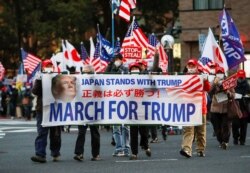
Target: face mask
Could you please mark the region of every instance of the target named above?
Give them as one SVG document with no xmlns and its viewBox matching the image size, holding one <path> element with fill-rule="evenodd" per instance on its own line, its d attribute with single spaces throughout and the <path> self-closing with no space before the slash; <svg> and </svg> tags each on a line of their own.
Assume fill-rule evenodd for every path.
<svg viewBox="0 0 250 173">
<path fill-rule="evenodd" d="M 215 74 L 215 69 L 211 69 L 210 72 L 210 74 Z"/>
<path fill-rule="evenodd" d="M 116 61 L 115 60 L 114 65 L 117 67 L 121 66 L 122 62 L 120 61 Z"/>
<path fill-rule="evenodd" d="M 30 89 L 30 86 L 26 86 L 27 89 Z"/>
<path fill-rule="evenodd" d="M 44 72 L 53 72 L 53 68 L 44 68 Z"/>
<path fill-rule="evenodd" d="M 220 79 L 224 79 L 224 74 L 216 74 L 216 78 L 217 77 Z"/>
<path fill-rule="evenodd" d="M 132 70 L 131 73 L 140 73 L 140 70 Z"/>
<path fill-rule="evenodd" d="M 192 74 L 196 73 L 196 69 L 194 68 L 190 69 L 188 69 L 188 73 Z"/>
<path fill-rule="evenodd" d="M 21 91 L 24 91 L 25 89 L 25 87 L 21 87 Z"/>
</svg>

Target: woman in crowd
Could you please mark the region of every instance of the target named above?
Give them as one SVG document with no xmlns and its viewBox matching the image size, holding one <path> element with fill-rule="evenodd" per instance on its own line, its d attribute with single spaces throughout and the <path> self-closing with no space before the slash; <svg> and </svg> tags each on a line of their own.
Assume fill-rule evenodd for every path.
<svg viewBox="0 0 250 173">
<path fill-rule="evenodd" d="M 220 99 L 223 98 L 228 98 L 226 97 L 233 98 L 234 96 L 234 91 L 233 89 L 225 90 L 223 89 L 222 82 L 225 78 L 225 74 L 224 69 L 218 66 L 217 68 L 216 66 L 216 76 L 213 82 L 211 92 L 210 92 L 213 97 L 212 96 L 211 110 L 210 108 L 211 116 L 211 121 L 213 125 L 217 139 L 221 148 L 226 150 L 228 148 L 228 144 L 230 136 L 231 122 L 227 115 L 227 107 L 228 99 Z"/>
</svg>

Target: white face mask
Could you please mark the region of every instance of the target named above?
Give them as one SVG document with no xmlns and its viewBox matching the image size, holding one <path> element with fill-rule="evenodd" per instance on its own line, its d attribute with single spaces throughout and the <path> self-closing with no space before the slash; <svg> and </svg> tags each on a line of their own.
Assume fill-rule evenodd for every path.
<svg viewBox="0 0 250 173">
<path fill-rule="evenodd" d="M 193 69 L 188 69 L 188 73 L 193 74 L 197 72 L 196 69 L 197 68 L 191 68 Z"/>
<path fill-rule="evenodd" d="M 114 65 L 117 67 L 121 66 L 122 62 L 120 61 L 116 61 L 115 60 Z"/>
<path fill-rule="evenodd" d="M 53 68 L 44 68 L 44 72 L 49 72 L 47 73 L 52 72 L 53 72 Z"/>
<path fill-rule="evenodd" d="M 211 69 L 210 72 L 210 74 L 215 74 L 215 69 Z"/>
<path fill-rule="evenodd" d="M 216 78 L 217 77 L 220 79 L 224 79 L 224 74 L 216 74 Z"/>
<path fill-rule="evenodd" d="M 131 73 L 140 73 L 140 70 L 132 70 Z"/>
</svg>

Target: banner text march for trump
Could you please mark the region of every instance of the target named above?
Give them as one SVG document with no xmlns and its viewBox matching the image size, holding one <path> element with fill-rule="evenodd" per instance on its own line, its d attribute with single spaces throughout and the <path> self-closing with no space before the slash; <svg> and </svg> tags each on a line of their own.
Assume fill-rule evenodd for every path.
<svg viewBox="0 0 250 173">
<path fill-rule="evenodd" d="M 141 75 L 137 74 L 127 75 L 84 74 L 79 75 L 43 74 L 42 79 L 43 93 L 43 126 L 72 125 L 97 124 L 150 124 L 185 125 L 199 125 L 202 121 L 202 97 L 203 81 L 201 76 L 195 75 Z M 69 78 L 74 79 L 72 83 Z"/>
</svg>

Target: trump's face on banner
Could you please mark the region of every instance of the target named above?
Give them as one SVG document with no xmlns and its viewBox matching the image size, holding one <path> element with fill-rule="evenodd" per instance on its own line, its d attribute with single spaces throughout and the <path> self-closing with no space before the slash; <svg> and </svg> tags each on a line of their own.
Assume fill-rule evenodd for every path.
<svg viewBox="0 0 250 173">
<path fill-rule="evenodd" d="M 73 100 L 75 98 L 76 94 L 76 77 L 68 75 L 56 75 L 52 80 L 52 89 L 51 87 L 52 93 L 53 95 L 56 100 L 60 100 L 65 102 L 69 102 Z"/>
</svg>

